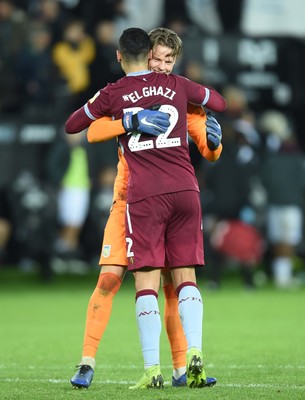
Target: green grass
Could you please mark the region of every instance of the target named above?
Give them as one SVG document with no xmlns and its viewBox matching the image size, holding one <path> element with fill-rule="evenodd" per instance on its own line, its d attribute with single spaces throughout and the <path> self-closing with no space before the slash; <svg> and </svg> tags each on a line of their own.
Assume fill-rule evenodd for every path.
<svg viewBox="0 0 305 400">
<path fill-rule="evenodd" d="M 0 301 L 1 311 L 0 334 L 0 400 L 37 399 L 41 400 L 94 399 L 110 398 L 115 400 L 126 399 L 167 399 L 244 400 L 305 399 L 305 292 L 303 288 L 293 291 L 280 291 L 267 287 L 251 292 L 246 292 L 237 281 L 226 282 L 222 290 L 215 292 L 207 291 L 204 284 L 200 282 L 205 306 L 204 331 L 204 354 L 207 374 L 218 378 L 218 385 L 210 389 L 171 388 L 170 383 L 172 369 L 169 348 L 164 329 L 161 340 L 161 354 L 162 370 L 166 383 L 165 390 L 149 390 L 130 392 L 127 387 L 142 375 L 143 364 L 135 321 L 134 291 L 132 278 L 126 280 L 114 301 L 112 317 L 99 348 L 94 381 L 89 390 L 73 390 L 69 381 L 80 358 L 86 310 L 89 297 L 96 283 L 97 273 L 86 276 L 58 276 L 52 284 L 37 283 L 35 276 L 8 270 L 0 270 Z M 163 310 L 163 295 L 160 291 L 160 309 Z"/>
</svg>

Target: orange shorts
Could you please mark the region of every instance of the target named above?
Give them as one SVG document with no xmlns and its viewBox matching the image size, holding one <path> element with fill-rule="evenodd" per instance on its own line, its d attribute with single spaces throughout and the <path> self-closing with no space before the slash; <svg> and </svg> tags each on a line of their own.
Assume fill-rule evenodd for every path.
<svg viewBox="0 0 305 400">
<path fill-rule="evenodd" d="M 123 266 L 127 268 L 126 245 L 125 226 L 125 222 L 126 202 L 121 200 L 117 200 L 113 203 L 107 223 L 104 230 L 104 234 L 102 248 L 99 263 L 99 265 L 116 265 Z"/>
</svg>

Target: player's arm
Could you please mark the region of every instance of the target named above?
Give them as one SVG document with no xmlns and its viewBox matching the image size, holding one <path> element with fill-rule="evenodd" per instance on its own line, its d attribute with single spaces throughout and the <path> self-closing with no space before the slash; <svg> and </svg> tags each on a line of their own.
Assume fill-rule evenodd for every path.
<svg viewBox="0 0 305 400">
<path fill-rule="evenodd" d="M 125 133 L 126 132 L 122 124 L 122 119 L 114 120 L 110 117 L 106 116 L 98 119 L 92 122 L 89 127 L 87 133 L 87 138 L 90 143 L 102 142 L 110 140 Z"/>
<path fill-rule="evenodd" d="M 189 102 L 196 105 L 200 105 L 212 111 L 217 112 L 224 112 L 227 108 L 227 103 L 224 97 L 214 89 L 200 84 L 181 76 L 177 76 L 177 77 L 184 88 L 186 94 Z"/>
<path fill-rule="evenodd" d="M 188 103 L 188 112 L 187 116 L 188 130 L 190 136 L 193 140 L 202 156 L 209 161 L 212 162 L 216 161 L 220 156 L 222 151 L 221 136 L 219 146 L 215 149 L 209 148 L 208 144 L 207 135 L 209 133 L 209 129 L 206 125 L 207 121 L 207 117 L 204 109 L 200 106 L 195 106 Z"/>
<path fill-rule="evenodd" d="M 145 133 L 156 136 L 166 131 L 170 124 L 168 114 L 162 112 L 151 110 L 140 110 L 137 114 L 125 113 L 123 118 L 118 120 L 114 120 L 110 117 L 106 116 L 96 119 L 90 112 L 87 104 L 73 113 L 72 113 L 66 122 L 65 127 L 66 133 L 71 134 L 77 133 L 89 127 L 87 134 L 88 141 L 91 143 L 107 141 L 122 134 L 138 130 Z"/>
<path fill-rule="evenodd" d="M 109 98 L 108 85 L 105 88 L 98 91 L 92 98 L 88 100 L 86 104 L 71 114 L 68 118 L 65 124 L 65 129 L 66 133 L 71 134 L 77 133 L 89 127 L 91 123 L 99 118 L 104 116 L 109 115 Z"/>
<path fill-rule="evenodd" d="M 227 108 L 227 104 L 225 98 L 219 93 L 215 90 L 213 88 L 204 86 L 205 92 L 205 97 L 201 105 L 207 108 L 212 111 L 217 112 L 224 112 Z"/>
<path fill-rule="evenodd" d="M 103 116 L 97 119 L 90 111 L 87 104 L 83 106 L 70 115 L 65 124 L 65 129 L 66 133 L 71 134 L 77 133 L 93 125 L 93 127 L 90 131 L 90 142 L 97 142 L 109 140 L 121 134 L 126 132 L 123 127 L 122 120 L 113 121 L 111 117 L 107 116 Z M 89 130 L 87 134 L 89 136 Z"/>
<path fill-rule="evenodd" d="M 85 111 L 84 106 L 83 106 L 71 114 L 68 118 L 65 124 L 65 129 L 66 133 L 71 134 L 79 133 L 85 129 L 92 123 L 93 119 L 88 116 Z"/>
<path fill-rule="evenodd" d="M 106 117 L 101 118 L 93 122 L 89 127 L 87 134 L 88 141 L 91 143 L 106 141 L 123 134 L 135 131 L 139 131 L 145 133 L 155 136 L 165 132 L 170 125 L 169 116 L 168 114 L 155 110 L 148 110 L 144 109 L 134 114 L 130 112 L 125 113 L 122 119 L 116 120 Z"/>
</svg>

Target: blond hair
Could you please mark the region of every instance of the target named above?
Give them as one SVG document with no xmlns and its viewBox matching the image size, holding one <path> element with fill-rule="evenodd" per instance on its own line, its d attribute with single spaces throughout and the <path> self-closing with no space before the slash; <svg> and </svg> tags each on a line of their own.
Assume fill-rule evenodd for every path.
<svg viewBox="0 0 305 400">
<path fill-rule="evenodd" d="M 167 47 L 172 50 L 171 54 L 169 55 L 177 59 L 182 55 L 183 44 L 182 41 L 178 35 L 173 31 L 169 29 L 160 27 L 162 28 L 156 28 L 150 31 L 148 34 L 150 38 L 152 49 L 153 49 L 158 45 L 164 46 Z"/>
</svg>

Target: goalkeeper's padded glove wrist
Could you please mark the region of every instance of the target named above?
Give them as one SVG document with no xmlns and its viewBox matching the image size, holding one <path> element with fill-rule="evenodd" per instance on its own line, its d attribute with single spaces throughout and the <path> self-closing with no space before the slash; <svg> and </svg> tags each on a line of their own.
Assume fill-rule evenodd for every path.
<svg viewBox="0 0 305 400">
<path fill-rule="evenodd" d="M 214 151 L 218 148 L 220 144 L 218 145 L 214 144 L 211 140 L 207 139 L 207 145 L 209 149 L 209 150 Z"/>
<path fill-rule="evenodd" d="M 126 132 L 131 132 L 135 130 L 139 127 L 139 122 L 137 114 L 133 114 L 132 112 L 126 112 L 123 117 L 122 119 L 122 123 L 124 128 Z"/>
</svg>

